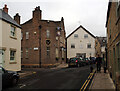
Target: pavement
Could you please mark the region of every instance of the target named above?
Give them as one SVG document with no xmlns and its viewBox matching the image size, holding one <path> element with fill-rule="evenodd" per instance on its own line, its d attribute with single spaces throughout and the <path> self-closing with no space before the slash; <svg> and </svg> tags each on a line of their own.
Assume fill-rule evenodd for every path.
<svg viewBox="0 0 120 91">
<path fill-rule="evenodd" d="M 110 77 L 110 76 L 107 69 L 106 73 L 104 73 L 104 69 L 102 68 L 101 67 L 101 72 L 97 73 L 99 72 L 96 72 L 92 81 L 89 88 L 90 91 L 97 90 L 106 90 L 104 91 L 108 90 L 109 91 L 110 90 L 115 91 L 115 86 L 111 78 Z"/>
<path fill-rule="evenodd" d="M 23 70 L 25 69 L 21 70 L 21 72 L 17 73 L 21 76 L 19 77 L 22 78 L 26 76 L 33 75 L 31 74 L 36 74 L 36 72 L 34 71 L 25 71 Z M 68 67 L 68 64 L 64 63 L 62 63 L 57 66 L 49 69 L 60 69 Z M 40 69 L 45 69 L 43 68 L 38 68 Z M 37 69 L 37 68 L 33 68 L 36 69 Z"/>
</svg>

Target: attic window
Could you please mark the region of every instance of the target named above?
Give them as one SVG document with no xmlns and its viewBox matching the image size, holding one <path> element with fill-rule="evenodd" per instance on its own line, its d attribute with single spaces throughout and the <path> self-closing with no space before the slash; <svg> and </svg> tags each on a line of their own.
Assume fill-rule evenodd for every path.
<svg viewBox="0 0 120 91">
<path fill-rule="evenodd" d="M 74 38 L 78 38 L 78 34 L 74 34 Z"/>
<path fill-rule="evenodd" d="M 61 27 L 58 27 L 55 29 L 60 30 L 61 30 Z"/>
<path fill-rule="evenodd" d="M 88 34 L 84 34 L 84 38 L 88 38 Z"/>
</svg>

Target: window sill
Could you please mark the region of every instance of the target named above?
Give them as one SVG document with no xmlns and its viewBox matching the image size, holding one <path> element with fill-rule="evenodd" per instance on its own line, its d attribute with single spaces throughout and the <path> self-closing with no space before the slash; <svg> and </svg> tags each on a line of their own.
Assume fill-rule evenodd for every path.
<svg viewBox="0 0 120 91">
<path fill-rule="evenodd" d="M 10 38 L 18 40 L 17 39 L 17 38 L 13 36 L 10 36 Z"/>
<path fill-rule="evenodd" d="M 9 62 L 9 64 L 17 64 L 17 62 Z"/>
</svg>

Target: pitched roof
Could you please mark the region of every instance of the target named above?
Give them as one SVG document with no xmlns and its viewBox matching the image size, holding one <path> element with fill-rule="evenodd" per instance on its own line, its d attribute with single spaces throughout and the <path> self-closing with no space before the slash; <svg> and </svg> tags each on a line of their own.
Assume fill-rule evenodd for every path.
<svg viewBox="0 0 120 91">
<path fill-rule="evenodd" d="M 87 30 L 81 25 L 79 27 L 66 37 L 68 38 L 75 32 L 79 29 L 82 28 L 84 30 L 94 38 L 96 38 L 94 35 Z"/>
<path fill-rule="evenodd" d="M 0 19 L 4 20 L 5 21 L 18 27 L 21 28 L 21 26 L 8 14 L 1 9 L 0 10 Z"/>
</svg>

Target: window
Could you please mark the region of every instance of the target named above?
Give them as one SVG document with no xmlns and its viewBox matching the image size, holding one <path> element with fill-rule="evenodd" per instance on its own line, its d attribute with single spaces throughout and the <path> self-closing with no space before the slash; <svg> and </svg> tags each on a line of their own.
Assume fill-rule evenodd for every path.
<svg viewBox="0 0 120 91">
<path fill-rule="evenodd" d="M 71 48 L 75 48 L 75 45 L 73 44 L 71 44 Z"/>
<path fill-rule="evenodd" d="M 88 38 L 88 34 L 84 34 L 84 38 Z"/>
<path fill-rule="evenodd" d="M 56 48 L 56 56 L 58 59 L 58 48 Z"/>
<path fill-rule="evenodd" d="M 103 40 L 103 44 L 104 43 L 107 41 Z"/>
<path fill-rule="evenodd" d="M 81 49 L 83 49 L 83 45 L 81 43 L 80 48 Z"/>
<path fill-rule="evenodd" d="M 47 47 L 47 56 L 50 57 L 50 47 Z"/>
<path fill-rule="evenodd" d="M 11 26 L 11 36 L 14 37 L 15 37 L 15 27 L 13 26 Z"/>
<path fill-rule="evenodd" d="M 58 27 L 55 29 L 60 30 L 61 30 L 61 27 Z"/>
<path fill-rule="evenodd" d="M 91 48 L 91 44 L 89 42 L 87 45 L 87 48 Z"/>
<path fill-rule="evenodd" d="M 10 61 L 15 61 L 15 57 L 16 51 L 11 50 L 10 53 Z"/>
<path fill-rule="evenodd" d="M 50 31 L 48 29 L 46 32 L 47 38 L 50 38 Z"/>
<path fill-rule="evenodd" d="M 29 52 L 27 47 L 26 50 L 26 58 L 28 58 L 28 52 Z"/>
<path fill-rule="evenodd" d="M 29 39 L 29 32 L 26 32 L 26 39 Z"/>
<path fill-rule="evenodd" d="M 21 58 L 23 58 L 23 49 L 21 47 Z"/>
<path fill-rule="evenodd" d="M 23 38 L 23 33 L 21 31 L 21 41 Z"/>
<path fill-rule="evenodd" d="M 0 69 L 0 73 L 2 73 L 3 75 L 4 71 L 4 70 L 1 66 Z"/>
<path fill-rule="evenodd" d="M 78 34 L 74 34 L 74 38 L 78 38 Z"/>
</svg>

